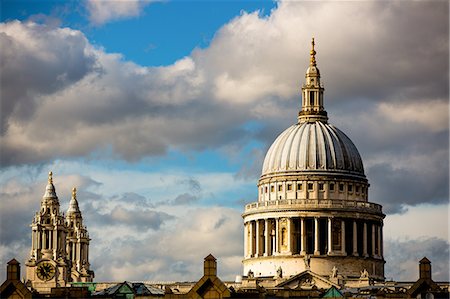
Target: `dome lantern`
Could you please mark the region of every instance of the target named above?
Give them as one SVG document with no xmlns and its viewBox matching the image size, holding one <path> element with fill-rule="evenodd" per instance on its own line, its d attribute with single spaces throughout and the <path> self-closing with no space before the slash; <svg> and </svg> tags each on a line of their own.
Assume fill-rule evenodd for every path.
<svg viewBox="0 0 450 299">
<path fill-rule="evenodd" d="M 258 182 L 258 201 L 246 205 L 243 215 L 244 223 L 244 263 L 243 275 L 253 273 L 254 277 L 278 277 L 279 272 L 287 277 L 308 271 L 327 278 L 339 272 L 345 279 L 359 280 L 361 273 L 368 273 L 370 279 L 382 281 L 384 277 L 384 264 L 382 240 L 383 220 L 384 216 L 381 206 L 368 200 L 368 192 L 369 184 L 364 172 L 363 162 L 355 145 L 342 131 L 328 123 L 328 118 L 323 106 L 323 87 L 320 82 L 320 73 L 317 67 L 315 44 L 313 38 L 309 66 L 306 72 L 306 81 L 302 88 L 302 104 L 297 123 L 284 130 L 271 145 L 264 159 L 261 176 Z"/>
<path fill-rule="evenodd" d="M 326 124 L 328 120 L 327 113 L 324 108 L 323 103 L 323 93 L 324 89 L 320 81 L 320 73 L 317 64 L 315 56 L 316 55 L 314 38 L 312 38 L 312 47 L 310 53 L 310 64 L 306 72 L 305 79 L 306 77 L 306 83 L 302 87 L 302 106 L 300 111 L 298 115 L 298 121 L 299 123 L 320 121 Z"/>
</svg>

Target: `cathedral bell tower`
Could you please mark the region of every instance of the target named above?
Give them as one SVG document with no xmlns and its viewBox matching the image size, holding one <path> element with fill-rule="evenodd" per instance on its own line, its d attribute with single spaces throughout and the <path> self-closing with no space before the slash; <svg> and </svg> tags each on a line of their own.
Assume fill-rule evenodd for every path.
<svg viewBox="0 0 450 299">
<path fill-rule="evenodd" d="M 67 285 L 68 279 L 68 261 L 66 257 L 66 237 L 67 229 L 65 224 L 64 217 L 60 212 L 60 204 L 53 183 L 52 172 L 50 172 L 48 178 L 48 182 L 45 193 L 41 201 L 40 209 L 35 215 L 31 225 L 32 231 L 32 241 L 30 257 L 26 264 L 26 273 L 27 279 L 31 284 L 32 288 L 43 294 L 51 292 L 51 288 L 56 287 L 63 287 Z"/>
<path fill-rule="evenodd" d="M 70 280 L 74 282 L 92 282 L 94 276 L 94 272 L 90 268 L 88 257 L 89 244 L 90 238 L 87 229 L 83 224 L 82 216 L 79 208 L 77 199 L 76 188 L 73 188 L 72 195 L 66 215 L 66 224 L 68 229 L 67 240 L 67 256 L 70 263 Z"/>
</svg>

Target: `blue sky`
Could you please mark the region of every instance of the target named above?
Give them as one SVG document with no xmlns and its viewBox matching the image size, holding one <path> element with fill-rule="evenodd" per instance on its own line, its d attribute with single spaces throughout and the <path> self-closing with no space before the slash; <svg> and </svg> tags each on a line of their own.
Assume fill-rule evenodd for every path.
<svg viewBox="0 0 450 299">
<path fill-rule="evenodd" d="M 387 217 L 385 222 L 386 276 L 402 280 L 416 280 L 416 262 L 425 255 L 433 262 L 434 278 L 448 280 L 448 147 L 448 3 L 403 2 L 215 1 L 2 1 L 0 31 L 2 86 L 0 204 L 1 210 L 0 266 L 15 256 L 24 263 L 30 246 L 29 224 L 45 188 L 48 171 L 52 170 L 62 209 L 67 207 L 72 186 L 78 187 L 80 206 L 92 237 L 91 262 L 98 280 L 158 280 L 197 279 L 201 274 L 200 260 L 210 252 L 218 258 L 220 276 L 232 280 L 241 270 L 243 229 L 241 216 L 243 205 L 256 199 L 257 183 L 265 153 L 278 134 L 295 122 L 300 104 L 300 89 L 308 63 L 311 36 L 316 38 L 317 59 L 325 89 L 325 107 L 332 123 L 346 133 L 359 149 L 370 184 L 369 200 L 382 204 Z M 426 220 L 418 224 L 418 214 Z"/>
<path fill-rule="evenodd" d="M 102 47 L 108 52 L 121 53 L 125 59 L 133 61 L 141 65 L 152 66 L 168 65 L 185 56 L 189 55 L 194 48 L 203 48 L 208 46 L 216 31 L 224 24 L 236 17 L 243 11 L 251 12 L 258 11 L 260 15 L 267 16 L 277 3 L 272 1 L 158 1 L 144 7 L 137 17 L 125 17 L 100 26 L 89 22 L 89 13 L 86 8 L 77 1 L 17 1 L 7 0 L 2 2 L 2 21 L 15 20 L 13 19 L 26 20 L 33 19 L 39 22 L 49 22 L 48 18 L 53 18 L 63 26 L 67 26 L 75 29 L 82 30 L 92 43 Z"/>
</svg>

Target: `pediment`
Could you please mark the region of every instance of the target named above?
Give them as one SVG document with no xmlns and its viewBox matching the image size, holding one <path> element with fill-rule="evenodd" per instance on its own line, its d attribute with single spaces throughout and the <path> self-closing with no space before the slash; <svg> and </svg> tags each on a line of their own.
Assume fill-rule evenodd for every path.
<svg viewBox="0 0 450 299">
<path fill-rule="evenodd" d="M 309 270 L 307 270 L 300 273 L 277 285 L 277 287 L 282 287 L 292 289 L 301 289 L 305 290 L 318 289 L 328 289 L 334 286 L 336 289 L 340 289 L 340 286 L 321 276 Z"/>
</svg>

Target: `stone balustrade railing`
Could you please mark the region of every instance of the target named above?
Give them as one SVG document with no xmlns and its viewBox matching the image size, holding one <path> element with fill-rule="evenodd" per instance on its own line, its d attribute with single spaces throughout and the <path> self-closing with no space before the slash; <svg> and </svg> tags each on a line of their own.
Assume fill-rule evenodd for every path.
<svg viewBox="0 0 450 299">
<path fill-rule="evenodd" d="M 256 202 L 250 203 L 245 206 L 245 212 L 249 212 L 259 210 L 286 209 L 301 209 L 310 210 L 326 208 L 339 209 L 352 209 L 350 210 L 358 209 L 370 212 L 375 212 L 382 213 L 382 206 L 374 203 L 368 202 L 349 200 L 335 200 L 313 199 L 289 199 L 287 200 L 272 200 L 260 202 Z"/>
</svg>

